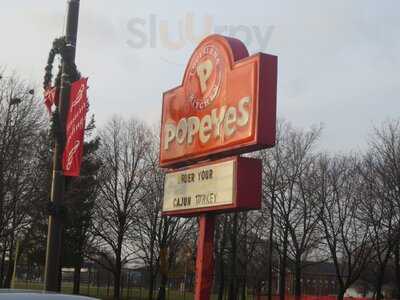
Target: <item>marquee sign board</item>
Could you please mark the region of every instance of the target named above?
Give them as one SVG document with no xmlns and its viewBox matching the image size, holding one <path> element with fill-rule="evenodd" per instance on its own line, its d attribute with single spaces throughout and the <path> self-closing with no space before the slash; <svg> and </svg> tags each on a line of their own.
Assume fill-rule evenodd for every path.
<svg viewBox="0 0 400 300">
<path fill-rule="evenodd" d="M 242 157 L 234 157 L 210 163 L 199 164 L 194 167 L 168 172 L 165 179 L 163 210 L 163 215 L 188 216 L 202 212 L 208 212 L 229 211 L 238 210 L 259 209 L 261 204 L 261 160 Z"/>
<path fill-rule="evenodd" d="M 177 167 L 194 163 L 206 159 L 219 158 L 274 146 L 275 140 L 277 64 L 277 57 L 261 53 L 250 56 L 244 44 L 239 40 L 218 35 L 211 35 L 201 42 L 192 55 L 186 68 L 182 85 L 164 93 L 162 113 L 160 151 L 160 167 Z"/>
</svg>

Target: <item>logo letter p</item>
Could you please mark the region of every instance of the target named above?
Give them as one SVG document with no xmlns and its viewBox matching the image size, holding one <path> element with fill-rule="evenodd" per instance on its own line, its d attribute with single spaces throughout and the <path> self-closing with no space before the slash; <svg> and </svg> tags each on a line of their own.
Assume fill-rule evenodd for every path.
<svg viewBox="0 0 400 300">
<path fill-rule="evenodd" d="M 203 94 L 207 89 L 207 85 L 206 83 L 210 76 L 211 76 L 213 67 L 212 63 L 210 59 L 208 59 L 198 64 L 196 69 L 198 78 L 199 78 L 201 91 Z"/>
</svg>

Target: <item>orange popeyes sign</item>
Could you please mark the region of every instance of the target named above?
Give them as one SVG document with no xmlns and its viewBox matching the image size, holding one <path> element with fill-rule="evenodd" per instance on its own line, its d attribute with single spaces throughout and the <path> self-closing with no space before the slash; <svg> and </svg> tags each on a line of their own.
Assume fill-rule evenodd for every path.
<svg viewBox="0 0 400 300">
<path fill-rule="evenodd" d="M 160 166 L 167 167 L 183 165 L 209 158 L 217 158 L 242 153 L 273 146 L 275 142 L 277 66 L 277 57 L 261 53 L 250 56 L 244 44 L 239 40 L 218 35 L 211 35 L 203 40 L 195 50 L 190 59 L 185 72 L 182 85 L 164 93 L 162 114 L 160 154 Z"/>
</svg>

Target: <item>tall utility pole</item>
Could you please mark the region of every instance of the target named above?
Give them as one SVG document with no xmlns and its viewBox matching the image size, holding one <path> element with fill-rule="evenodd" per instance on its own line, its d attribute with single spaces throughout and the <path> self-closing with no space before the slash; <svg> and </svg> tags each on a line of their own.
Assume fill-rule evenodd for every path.
<svg viewBox="0 0 400 300">
<path fill-rule="evenodd" d="M 68 107 L 71 79 L 71 70 L 70 66 L 75 63 L 75 58 L 79 11 L 79 0 L 69 0 L 68 7 L 66 30 L 66 54 L 62 62 L 62 72 L 60 94 L 60 102 L 58 108 L 58 115 L 55 145 L 53 157 L 53 170 L 52 177 L 50 214 L 49 218 L 47 242 L 45 277 L 45 291 L 60 291 L 59 276 L 61 253 L 62 219 L 62 206 L 64 201 L 65 185 L 65 179 L 62 169 L 62 158 L 65 145 L 65 129 Z"/>
</svg>

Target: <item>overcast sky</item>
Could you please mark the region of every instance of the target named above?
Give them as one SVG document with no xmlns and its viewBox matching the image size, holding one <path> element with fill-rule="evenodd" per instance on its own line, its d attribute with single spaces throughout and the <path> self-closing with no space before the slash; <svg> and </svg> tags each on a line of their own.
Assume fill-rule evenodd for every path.
<svg viewBox="0 0 400 300">
<path fill-rule="evenodd" d="M 217 32 L 235 36 L 243 40 L 249 48 L 251 54 L 260 51 L 278 56 L 278 116 L 288 120 L 298 127 L 306 128 L 314 124 L 323 123 L 325 128 L 321 142 L 322 148 L 334 151 L 363 150 L 368 133 L 372 127 L 390 118 L 400 117 L 400 0 L 390 0 L 280 1 L 204 1 L 129 1 L 81 0 L 81 6 L 78 38 L 77 65 L 84 76 L 89 76 L 91 112 L 95 113 L 99 127 L 114 114 L 138 117 L 150 123 L 159 122 L 161 110 L 162 92 L 180 84 L 185 65 L 196 44 L 196 39 L 206 33 Z M 40 87 L 47 58 L 53 39 L 63 34 L 66 1 L 56 0 L 26 0 L 10 1 L 0 0 L 0 65 L 16 71 L 23 77 Z"/>
</svg>

